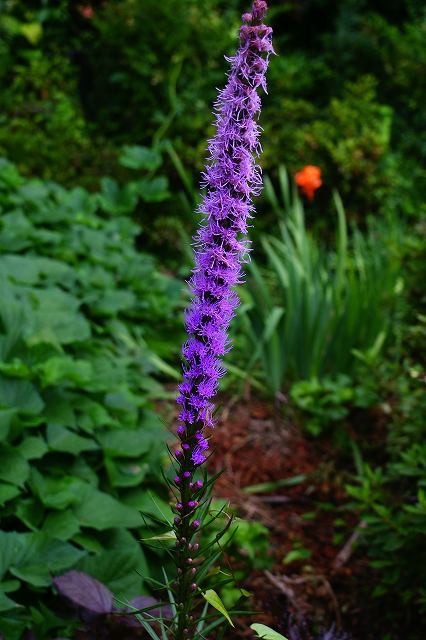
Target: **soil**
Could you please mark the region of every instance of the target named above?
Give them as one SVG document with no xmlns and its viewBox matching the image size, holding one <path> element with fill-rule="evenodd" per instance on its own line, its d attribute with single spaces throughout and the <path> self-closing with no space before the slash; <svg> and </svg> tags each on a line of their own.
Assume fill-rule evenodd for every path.
<svg viewBox="0 0 426 640">
<path fill-rule="evenodd" d="M 294 640 L 310 640 L 331 627 L 336 632 L 326 638 L 346 638 L 345 632 L 354 640 L 374 640 L 387 637 L 396 639 L 405 635 L 387 627 L 380 604 L 370 596 L 377 579 L 367 560 L 364 548 L 358 544 L 364 525 L 348 506 L 350 499 L 343 488 L 349 477 L 348 460 L 330 446 L 330 437 L 325 440 L 310 438 L 303 434 L 291 420 L 282 418 L 282 413 L 259 401 L 229 401 L 223 408 L 218 426 L 212 438 L 212 455 L 209 462 L 210 472 L 224 471 L 215 484 L 215 496 L 227 499 L 243 518 L 263 523 L 270 532 L 271 569 L 254 571 L 241 587 L 254 594 L 249 605 L 259 613 L 239 619 L 235 629 L 226 633 L 226 639 L 253 638 L 249 625 L 259 621 Z M 292 486 L 272 486 L 275 482 L 301 475 L 305 477 Z M 273 483 L 268 489 L 247 494 L 247 488 L 262 483 Z M 238 559 L 228 558 L 232 567 L 238 567 Z M 296 550 L 298 554 L 293 561 L 290 553 Z"/>
</svg>

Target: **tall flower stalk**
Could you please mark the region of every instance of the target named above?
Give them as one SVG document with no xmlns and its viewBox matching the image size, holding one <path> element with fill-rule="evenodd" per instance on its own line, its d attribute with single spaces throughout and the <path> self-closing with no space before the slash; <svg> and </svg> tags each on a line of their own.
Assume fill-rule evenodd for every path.
<svg viewBox="0 0 426 640">
<path fill-rule="evenodd" d="M 240 44 L 235 56 L 228 59 L 231 66 L 226 86 L 219 94 L 215 107 L 216 135 L 208 142 L 209 155 L 202 185 L 206 190 L 199 210 L 204 219 L 194 238 L 194 256 L 195 264 L 189 284 L 192 295 L 191 303 L 185 314 L 185 326 L 188 337 L 182 348 L 183 362 L 183 381 L 179 386 L 180 394 L 177 401 L 181 406 L 177 431 L 180 445 L 174 454 L 177 465 L 177 473 L 173 483 L 178 496 L 174 526 L 177 539 L 176 560 L 177 569 L 176 598 L 178 614 L 175 633 L 176 640 L 194 637 L 194 628 L 191 620 L 192 596 L 197 589 L 197 558 L 199 546 L 195 539 L 200 523 L 197 513 L 206 491 L 201 479 L 195 479 L 196 470 L 205 462 L 208 453 L 210 432 L 214 425 L 212 400 L 217 392 L 219 381 L 225 372 L 221 359 L 230 348 L 227 329 L 240 301 L 233 287 L 241 282 L 243 264 L 249 249 L 245 235 L 254 210 L 251 198 L 259 194 L 262 186 L 261 171 L 255 160 L 262 150 L 259 140 L 260 129 L 257 120 L 261 107 L 259 87 L 266 91 L 265 77 L 272 48 L 272 29 L 263 23 L 268 4 L 261 0 L 254 0 L 251 13 L 243 14 L 243 24 L 240 30 Z"/>
</svg>

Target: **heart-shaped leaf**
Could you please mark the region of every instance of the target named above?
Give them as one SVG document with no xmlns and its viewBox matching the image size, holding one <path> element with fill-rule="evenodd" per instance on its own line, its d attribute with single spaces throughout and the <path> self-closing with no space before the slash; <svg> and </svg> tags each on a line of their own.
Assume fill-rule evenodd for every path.
<svg viewBox="0 0 426 640">
<path fill-rule="evenodd" d="M 53 579 L 53 583 L 59 593 L 70 601 L 75 606 L 80 607 L 92 613 L 103 615 L 110 613 L 113 607 L 113 597 L 108 588 L 95 578 L 83 572 L 73 570 Z"/>
</svg>

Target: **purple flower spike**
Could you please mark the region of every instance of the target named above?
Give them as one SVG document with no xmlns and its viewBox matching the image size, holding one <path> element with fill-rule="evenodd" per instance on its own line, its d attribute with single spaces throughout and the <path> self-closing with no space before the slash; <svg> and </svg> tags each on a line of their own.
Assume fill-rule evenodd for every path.
<svg viewBox="0 0 426 640">
<path fill-rule="evenodd" d="M 206 461 L 209 447 L 209 430 L 214 427 L 213 400 L 217 392 L 220 380 L 226 373 L 221 359 L 231 348 L 228 329 L 240 300 L 234 289 L 243 279 L 242 267 L 247 258 L 249 243 L 245 236 L 254 211 L 252 198 L 260 193 L 262 188 L 261 171 L 255 159 L 261 153 L 260 128 L 257 122 L 261 106 L 258 89 L 267 90 L 265 77 L 272 48 L 272 29 L 262 23 L 268 6 L 263 0 L 254 0 L 251 11 L 243 15 L 243 24 L 240 30 L 240 45 L 235 55 L 227 59 L 230 65 L 226 86 L 220 93 L 214 107 L 216 134 L 208 143 L 209 154 L 205 171 L 202 175 L 202 185 L 205 191 L 199 210 L 203 220 L 194 238 L 194 266 L 189 283 L 192 298 L 185 315 L 185 326 L 188 337 L 182 348 L 183 363 L 183 380 L 179 387 L 177 402 L 181 405 L 178 430 L 181 449 L 175 453 L 181 479 L 191 477 L 195 470 Z M 186 543 L 199 533 L 202 520 L 193 517 L 204 500 L 206 491 L 201 480 L 193 482 L 181 482 L 178 489 L 181 521 L 174 526 L 178 544 L 176 551 L 177 580 L 175 590 L 175 601 L 182 604 L 178 611 L 174 640 L 180 640 L 193 636 L 187 625 L 194 595 L 189 586 L 196 571 Z M 199 502 L 190 497 L 195 492 Z"/>
<path fill-rule="evenodd" d="M 212 398 L 216 395 L 220 379 L 226 373 L 220 358 L 231 348 L 226 331 L 240 301 L 233 287 L 242 281 L 242 265 L 248 253 L 248 242 L 242 236 L 247 232 L 248 222 L 253 214 L 252 196 L 259 194 L 262 186 L 261 172 L 253 157 L 260 155 L 261 147 L 259 141 L 260 128 L 257 122 L 261 104 L 257 89 L 266 89 L 265 77 L 269 56 L 273 52 L 271 28 L 261 23 L 268 7 L 265 1 L 255 0 L 251 12 L 243 15 L 244 23 L 240 31 L 240 46 L 235 56 L 228 59 L 231 67 L 226 86 L 220 93 L 215 105 L 216 135 L 209 142 L 208 164 L 201 183 L 207 188 L 199 210 L 204 220 L 195 237 L 195 266 L 189 283 L 193 299 L 185 314 L 185 325 L 189 340 L 183 345 L 184 369 L 183 381 L 179 386 L 180 395 L 177 400 L 181 406 L 179 434 L 185 432 L 187 441 L 191 446 L 187 449 L 185 459 L 189 466 L 197 466 L 205 462 L 208 443 L 203 430 L 214 426 Z"/>
</svg>

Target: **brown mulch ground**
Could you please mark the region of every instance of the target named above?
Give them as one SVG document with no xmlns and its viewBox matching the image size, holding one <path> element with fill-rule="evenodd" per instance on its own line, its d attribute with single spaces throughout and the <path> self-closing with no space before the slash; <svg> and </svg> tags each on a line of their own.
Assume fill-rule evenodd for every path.
<svg viewBox="0 0 426 640">
<path fill-rule="evenodd" d="M 218 427 L 212 438 L 213 455 L 208 466 L 211 472 L 224 471 L 215 485 L 215 496 L 227 499 L 242 517 L 263 523 L 270 532 L 272 566 L 270 570 L 255 571 L 242 586 L 253 594 L 252 607 L 259 612 L 256 616 L 241 617 L 236 630 L 226 634 L 229 639 L 251 638 L 250 624 L 257 621 L 268 625 L 289 636 L 290 620 L 302 631 L 300 638 L 309 638 L 332 625 L 347 632 L 356 640 L 385 638 L 382 622 L 379 636 L 370 618 L 376 616 L 369 594 L 374 587 L 375 577 L 363 552 L 356 550 L 355 542 L 359 532 L 359 518 L 347 508 L 348 499 L 343 487 L 347 472 L 337 454 L 328 443 L 303 436 L 295 425 L 279 416 L 270 406 L 258 401 L 231 401 L 223 407 Z M 277 481 L 304 473 L 307 479 L 297 484 L 250 495 L 243 488 L 261 483 Z M 282 561 L 293 548 L 303 548 L 310 553 L 308 558 L 286 563 Z"/>
</svg>

